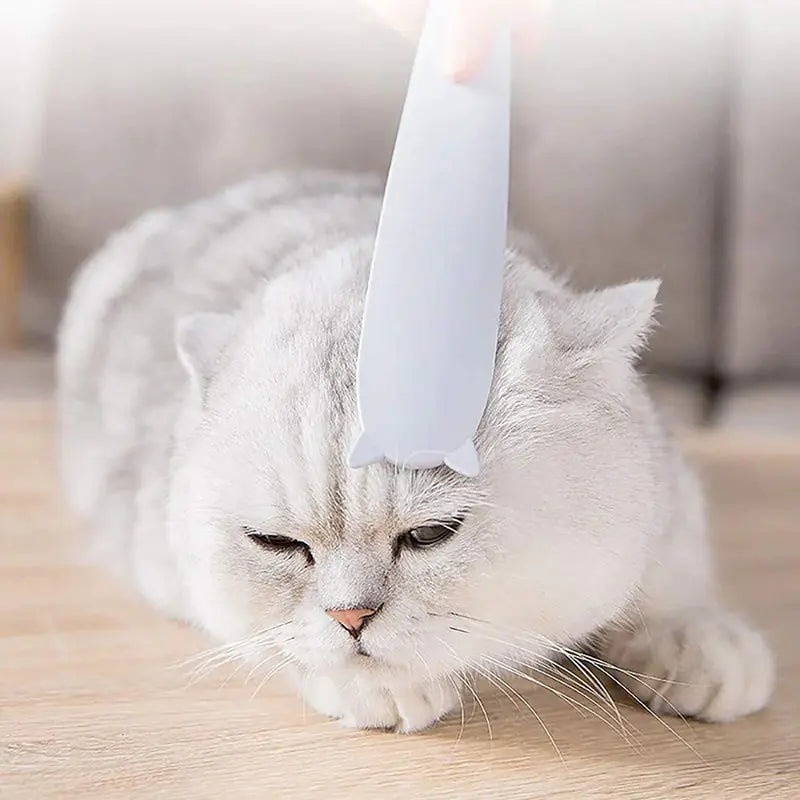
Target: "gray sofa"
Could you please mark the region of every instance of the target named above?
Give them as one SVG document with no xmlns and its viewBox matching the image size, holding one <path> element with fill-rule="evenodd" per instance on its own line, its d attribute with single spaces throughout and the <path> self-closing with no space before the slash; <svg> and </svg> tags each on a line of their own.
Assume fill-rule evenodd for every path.
<svg viewBox="0 0 800 800">
<path fill-rule="evenodd" d="M 660 327 L 644 364 L 671 417 L 680 424 L 705 423 L 743 429 L 800 432 L 800 80 L 800 10 L 797 3 L 716 0 L 657 2 L 562 0 L 554 3 L 544 39 L 535 53 L 517 53 L 515 69 L 512 206 L 515 224 L 535 234 L 548 258 L 586 288 L 636 277 L 662 276 Z M 229 0 L 224 4 L 207 0 L 67 0 L 53 39 L 40 163 L 33 189 L 30 253 L 22 311 L 26 335 L 46 341 L 51 337 L 71 274 L 79 263 L 111 231 L 150 206 L 188 200 L 263 169 L 309 165 L 386 171 L 414 47 L 377 23 L 352 0 Z"/>
</svg>

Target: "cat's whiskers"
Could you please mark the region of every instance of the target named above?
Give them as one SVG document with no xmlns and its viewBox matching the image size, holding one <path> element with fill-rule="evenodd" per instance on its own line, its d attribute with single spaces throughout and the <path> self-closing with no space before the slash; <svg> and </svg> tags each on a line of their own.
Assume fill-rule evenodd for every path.
<svg viewBox="0 0 800 800">
<path fill-rule="evenodd" d="M 485 660 L 499 668 L 552 693 L 557 697 L 563 700 L 575 710 L 582 710 L 597 719 L 628 742 L 629 736 L 626 729 L 618 727 L 613 716 L 607 716 L 596 711 L 583 703 L 525 672 L 509 663 L 490 657 L 485 657 Z"/>
<path fill-rule="evenodd" d="M 430 682 L 433 683 L 434 679 L 432 672 L 428 663 L 424 658 L 419 651 L 419 650 L 415 643 L 413 646 L 414 655 L 420 662 L 423 666 L 427 672 L 429 677 Z"/>
<path fill-rule="evenodd" d="M 516 666 L 536 672 L 565 689 L 575 693 L 598 709 L 598 712 L 608 716 L 609 720 L 615 721 L 621 734 L 631 746 L 637 747 L 635 739 L 631 739 L 629 728 L 635 733 L 640 733 L 637 727 L 624 718 L 612 697 L 603 686 L 603 692 L 598 691 L 597 687 L 589 682 L 583 677 L 568 670 L 561 664 L 542 653 L 537 653 L 517 647 L 516 649 L 527 652 L 533 657 L 529 660 L 518 659 Z M 592 710 L 584 711 L 584 706 L 572 704 L 573 709 L 583 717 Z M 506 643 L 511 647 L 516 647 L 511 643 Z M 496 638 L 495 641 L 503 642 Z"/>
<path fill-rule="evenodd" d="M 238 640 L 231 642 L 227 642 L 217 646 L 200 652 L 175 665 L 175 668 L 182 669 L 187 667 L 197 661 L 232 649 L 245 647 L 250 644 L 260 641 L 262 638 L 276 630 L 291 624 L 286 621 L 255 632 Z"/>
<path fill-rule="evenodd" d="M 626 726 L 618 706 L 605 686 L 602 681 L 577 659 L 573 656 L 569 655 L 567 657 L 569 661 L 585 678 L 584 684 L 589 690 L 590 684 L 596 687 L 598 695 L 603 698 L 616 717 L 621 728 Z"/>
<path fill-rule="evenodd" d="M 683 682 L 670 680 L 632 671 L 619 667 L 588 653 L 573 649 L 558 643 L 540 634 L 499 626 L 504 631 L 515 637 L 542 645 L 546 648 L 561 655 L 575 665 L 576 661 L 585 663 L 597 668 L 609 678 L 609 670 L 627 675 L 640 683 L 658 696 L 674 710 L 685 721 L 665 696 L 646 683 L 644 679 L 660 682 L 664 684 L 687 685 Z M 454 613 L 450 615 L 489 626 L 489 622 L 465 616 L 461 614 Z M 543 658 L 543 654 L 528 651 L 536 658 Z M 507 641 L 508 646 L 516 647 L 523 651 L 526 649 Z"/>
<path fill-rule="evenodd" d="M 244 680 L 244 684 L 248 684 L 251 678 L 268 664 L 284 654 L 282 650 L 276 649 L 275 651 L 267 654 L 251 668 Z"/>
<path fill-rule="evenodd" d="M 189 674 L 188 679 L 187 687 L 192 686 L 199 682 L 218 670 L 230 664 L 239 662 L 240 666 L 245 660 L 245 655 L 236 648 L 231 648 L 225 652 L 218 654 L 201 663 Z"/>
<path fill-rule="evenodd" d="M 579 713 L 586 712 L 596 717 L 616 731 L 634 748 L 638 748 L 638 744 L 632 737 L 629 727 L 640 734 L 637 728 L 623 718 L 615 702 L 607 690 L 600 692 L 587 681 L 579 676 L 564 671 L 564 678 L 550 674 L 541 668 L 541 661 L 548 662 L 550 666 L 561 667 L 557 663 L 549 659 L 545 653 L 530 651 L 512 642 L 488 635 L 476 630 L 470 631 L 451 627 L 452 630 L 462 633 L 476 635 L 503 645 L 517 651 L 526 653 L 532 658 L 528 660 L 518 659 L 522 667 L 536 671 L 577 694 L 596 706 L 600 713 L 569 696 L 518 671 L 512 662 L 503 662 L 492 658 L 494 663 L 504 669 L 542 686 L 561 698 Z M 606 704 L 611 708 L 611 712 L 607 711 Z M 464 620 L 465 615 L 459 615 Z M 601 683 L 595 678 L 596 683 Z"/>
<path fill-rule="evenodd" d="M 597 704 L 601 709 L 609 704 L 605 697 L 598 697 L 596 685 L 588 684 L 584 676 L 576 674 L 561 662 L 551 657 L 546 653 L 539 653 L 518 647 L 519 651 L 526 654 L 530 654 L 531 660 L 519 659 L 519 665 L 525 667 L 533 665 L 557 683 L 576 692 L 585 698 Z M 611 712 L 616 713 L 616 705 L 612 698 L 610 703 L 615 705 Z M 600 700 L 606 700 L 605 704 Z"/>
<path fill-rule="evenodd" d="M 263 678 L 256 688 L 250 698 L 251 702 L 255 698 L 265 684 L 273 677 L 292 662 L 298 662 L 298 660 L 295 656 L 288 654 L 283 654 L 285 655 L 284 659 L 271 669 Z"/>
<path fill-rule="evenodd" d="M 493 742 L 493 735 L 488 713 L 476 690 L 470 685 L 468 674 L 462 675 L 459 673 L 453 673 L 458 677 L 462 684 L 471 694 L 473 698 L 482 711 L 486 723 L 489 740 Z M 440 637 L 436 637 L 440 643 L 450 650 L 457 664 L 469 671 L 472 667 L 457 656 L 453 648 Z M 463 702 L 462 705 L 462 730 L 459 739 L 463 733 Z"/>
<path fill-rule="evenodd" d="M 538 644 L 542 644 L 547 648 L 564 655 L 570 654 L 588 663 L 606 668 L 632 677 L 662 682 L 666 684 L 687 686 L 696 685 L 683 681 L 678 681 L 631 670 L 620 667 L 591 654 L 570 648 L 551 639 L 541 634 L 516 628 L 504 626 L 457 612 L 450 612 L 445 615 L 433 615 L 437 616 L 452 616 L 490 627 L 508 634 L 512 637 Z"/>
<path fill-rule="evenodd" d="M 470 631 L 450 626 L 451 630 L 462 633 L 476 635 L 484 639 L 498 643 L 530 656 L 533 663 L 528 660 L 519 659 L 520 665 L 529 668 L 534 668 L 541 671 L 535 663 L 541 661 L 548 662 L 551 666 L 561 668 L 557 663 L 548 659 L 545 653 L 532 651 L 513 642 L 491 636 L 475 630 Z M 563 686 L 575 692 L 597 706 L 602 711 L 606 711 L 603 703 L 599 702 L 597 692 L 586 681 L 575 675 L 564 670 L 562 678 L 555 675 L 549 675 L 550 679 Z M 615 716 L 619 718 L 619 724 L 623 724 L 618 708 L 609 694 L 606 701 L 611 705 Z M 600 699 L 606 699 L 601 694 Z M 584 713 L 576 708 L 579 713 Z"/>
<path fill-rule="evenodd" d="M 664 694 L 646 681 L 656 681 L 660 686 L 679 685 L 684 686 L 693 685 L 686 682 L 667 678 L 661 678 L 636 672 L 619 667 L 590 654 L 571 650 L 557 649 L 562 654 L 568 658 L 576 658 L 599 670 L 604 675 L 636 700 L 637 704 L 642 702 L 612 673 L 624 674 L 639 683 L 664 702 L 679 719 L 688 727 L 689 723 L 685 717 L 671 702 Z"/>
<path fill-rule="evenodd" d="M 694 754 L 703 761 L 702 755 L 662 717 L 656 713 L 618 678 L 614 673 L 624 674 L 639 682 L 660 699 L 688 726 L 688 722 L 662 692 L 658 691 L 649 681 L 659 682 L 663 685 L 671 684 L 688 685 L 683 682 L 659 678 L 619 667 L 595 656 L 561 645 L 542 635 L 531 632 L 513 632 L 514 628 L 502 628 L 521 638 L 542 644 L 573 662 L 577 661 L 585 663 L 596 668 L 624 692 Z M 451 611 L 450 616 L 489 626 L 489 622 Z M 521 672 L 520 677 L 536 681 Z M 514 647 L 513 642 L 507 642 L 509 646 Z M 536 669 L 535 665 L 524 665 Z M 542 657 L 537 654 L 537 659 Z M 608 720 L 602 720 L 608 724 Z"/>
<path fill-rule="evenodd" d="M 594 684 L 589 685 L 585 679 L 577 675 L 557 660 L 544 656 L 539 664 L 531 665 L 525 664 L 526 667 L 531 668 L 559 684 L 577 693 L 586 699 L 592 701 L 600 708 L 609 707 L 620 725 L 629 728 L 636 736 L 641 735 L 641 730 L 633 723 L 622 715 L 618 705 L 610 693 L 603 687 L 604 691 L 602 697 L 598 697 Z M 636 737 L 629 742 L 631 746 L 638 749 L 638 742 Z M 600 686 L 603 686 L 602 682 L 594 676 Z M 600 703 L 601 698 L 605 703 Z"/>
<path fill-rule="evenodd" d="M 233 642 L 224 644 L 197 654 L 176 665 L 176 669 L 184 669 L 190 665 L 196 663 L 188 678 L 187 688 L 195 684 L 210 674 L 226 665 L 237 661 L 240 662 L 234 673 L 238 671 L 251 655 L 254 650 L 258 650 L 265 646 L 275 646 L 274 632 L 287 626 L 290 622 L 283 622 L 258 631 L 249 636 Z M 230 674 L 226 680 L 230 679 Z"/>
<path fill-rule="evenodd" d="M 474 669 L 492 684 L 501 690 L 512 702 L 519 711 L 519 707 L 509 692 L 519 699 L 540 725 L 562 763 L 566 767 L 566 762 L 561 751 L 547 726 L 540 715 L 522 694 L 515 689 L 507 682 L 498 676 L 473 665 Z"/>
<path fill-rule="evenodd" d="M 518 704 L 517 699 L 526 707 L 542 728 L 562 763 L 567 766 L 563 756 L 554 738 L 539 714 L 527 700 L 515 689 L 498 675 L 494 675 L 490 672 L 473 663 L 469 663 L 460 658 L 452 647 L 438 636 L 437 640 L 450 651 L 455 659 L 461 663 L 463 668 L 474 671 L 502 692 L 509 700 L 518 712 L 522 715 L 522 710 Z"/>
<path fill-rule="evenodd" d="M 225 643 L 218 646 L 201 651 L 170 667 L 173 669 L 183 670 L 198 662 L 203 662 L 207 659 L 222 655 L 238 647 L 243 642 L 245 642 L 249 639 L 244 639 L 231 643 Z"/>
<path fill-rule="evenodd" d="M 472 687 L 467 676 L 464 676 L 462 680 L 463 684 L 468 690 L 470 692 L 480 708 L 485 718 L 489 741 L 493 741 L 493 734 L 488 714 L 484 705 L 480 698 L 476 689 Z"/>
<path fill-rule="evenodd" d="M 639 706 L 655 719 L 703 762 L 706 763 L 706 759 L 670 725 L 659 715 L 655 712 L 643 701 L 635 695 L 630 688 L 626 686 L 616 677 L 608 671 L 598 667 L 601 671 L 634 701 Z M 674 712 L 688 728 L 689 724 L 685 717 L 677 710 L 673 704 L 660 693 L 651 688 L 651 690 L 666 702 Z"/>
<path fill-rule="evenodd" d="M 465 711 L 459 687 L 456 683 L 455 678 L 447 674 L 447 678 L 453 687 L 459 702 L 460 712 L 460 730 L 454 746 L 454 750 L 460 743 L 463 736 L 465 725 Z"/>
<path fill-rule="evenodd" d="M 428 674 L 430 682 L 436 685 L 440 693 L 440 706 L 443 705 L 444 694 L 441 684 L 441 679 L 435 679 L 427 661 L 419 651 L 419 650 L 415 643 L 414 648 L 414 652 L 415 656 L 422 664 Z"/>
<path fill-rule="evenodd" d="M 645 680 L 658 682 L 662 685 L 681 683 L 667 679 L 658 679 L 651 676 L 642 676 L 623 669 L 587 654 L 578 654 L 573 651 L 560 650 L 561 654 L 573 663 L 583 661 L 601 672 L 606 678 L 610 680 L 641 708 L 657 719 L 659 723 L 694 751 L 694 748 L 689 745 L 683 739 L 661 716 L 657 714 L 613 673 L 616 672 L 625 674 L 642 685 L 665 703 L 687 728 L 689 728 L 689 722 L 663 693 Z"/>
</svg>

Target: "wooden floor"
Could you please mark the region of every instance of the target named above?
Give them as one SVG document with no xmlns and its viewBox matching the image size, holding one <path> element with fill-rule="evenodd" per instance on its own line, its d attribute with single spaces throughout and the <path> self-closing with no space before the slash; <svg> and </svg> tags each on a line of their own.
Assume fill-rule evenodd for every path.
<svg viewBox="0 0 800 800">
<path fill-rule="evenodd" d="M 535 687 L 519 687 L 537 710 L 561 751 L 562 762 L 534 716 L 488 688 L 479 688 L 489 719 L 467 702 L 465 725 L 458 717 L 423 735 L 404 737 L 383 733 L 346 731 L 309 711 L 278 682 L 271 681 L 256 692 L 257 682 L 223 670 L 192 684 L 185 659 L 210 645 L 198 633 L 162 619 L 94 569 L 72 563 L 79 530 L 60 503 L 52 474 L 50 416 L 48 403 L 22 400 L 0 402 L 0 796 L 3 800 L 58 798 L 382 798 L 647 798 L 800 798 L 800 479 L 799 443 L 697 439 L 691 444 L 710 488 L 722 578 L 728 592 L 768 633 L 778 653 L 780 676 L 777 695 L 769 711 L 729 726 L 689 725 L 672 719 L 671 729 L 632 706 L 622 708 L 629 725 L 638 728 L 635 746 L 592 715 L 581 716 L 562 701 Z"/>
</svg>

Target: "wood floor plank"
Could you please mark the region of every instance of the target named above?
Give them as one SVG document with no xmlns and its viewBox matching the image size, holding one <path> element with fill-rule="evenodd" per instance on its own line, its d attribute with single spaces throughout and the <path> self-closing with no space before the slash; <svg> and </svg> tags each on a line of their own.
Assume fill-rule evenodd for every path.
<svg viewBox="0 0 800 800">
<path fill-rule="evenodd" d="M 490 741 L 484 716 L 467 701 L 463 732 L 459 716 L 417 737 L 347 731 L 305 709 L 280 681 L 271 681 L 256 692 L 256 684 L 226 669 L 192 682 L 185 660 L 209 645 L 200 633 L 161 618 L 106 575 L 78 561 L 80 528 L 60 503 L 52 461 L 51 405 L 43 401 L 0 401 L 0 797 L 9 800 L 60 798 L 373 798 L 605 798 L 741 798 L 800 798 L 800 688 L 796 682 L 800 651 L 800 444 L 698 437 L 689 442 L 708 485 L 724 589 L 769 636 L 779 656 L 779 681 L 776 699 L 768 711 L 725 727 L 656 720 L 634 707 L 622 705 L 625 720 L 638 729 L 636 748 L 593 716 L 581 716 L 557 698 L 532 686 L 514 684 L 538 711 L 562 751 L 562 763 L 533 715 L 516 711 L 505 696 L 480 687 L 493 734 Z"/>
</svg>

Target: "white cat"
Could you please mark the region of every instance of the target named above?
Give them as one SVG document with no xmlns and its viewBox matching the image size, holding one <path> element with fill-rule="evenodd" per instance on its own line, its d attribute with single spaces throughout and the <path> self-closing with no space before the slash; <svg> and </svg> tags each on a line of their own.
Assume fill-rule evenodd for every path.
<svg viewBox="0 0 800 800">
<path fill-rule="evenodd" d="M 255 664 L 290 669 L 310 706 L 349 725 L 417 732 L 457 707 L 463 676 L 535 664 L 559 646 L 579 646 L 591 636 L 600 655 L 622 668 L 666 679 L 657 689 L 620 671 L 630 689 L 657 711 L 674 711 L 723 722 L 764 707 L 773 686 L 772 658 L 760 635 L 717 606 L 711 579 L 700 492 L 661 425 L 633 365 L 651 324 L 658 282 L 642 282 L 580 295 L 533 266 L 520 252 L 510 249 L 494 390 L 477 440 L 483 470 L 476 480 L 447 470 L 400 471 L 383 464 L 350 470 L 346 459 L 358 432 L 353 380 L 367 274 L 380 200 L 380 186 L 373 179 L 329 173 L 261 177 L 185 209 L 154 211 L 117 236 L 86 265 L 75 285 L 60 333 L 59 372 L 63 470 L 67 494 L 95 528 L 98 551 L 157 607 L 202 627 Z"/>
</svg>

